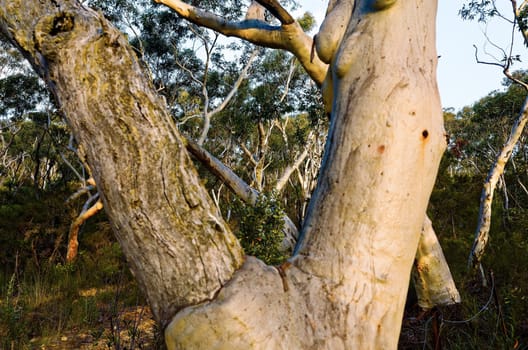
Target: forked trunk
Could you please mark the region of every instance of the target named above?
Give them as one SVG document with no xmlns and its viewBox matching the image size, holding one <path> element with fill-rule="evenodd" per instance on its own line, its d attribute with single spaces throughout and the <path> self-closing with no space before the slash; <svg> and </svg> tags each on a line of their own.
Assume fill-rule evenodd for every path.
<svg viewBox="0 0 528 350">
<path fill-rule="evenodd" d="M 330 65 L 330 72 L 324 86 L 325 98 L 333 98 L 332 121 L 318 187 L 313 197 L 296 254 L 289 262 L 275 269 L 249 257 L 242 266 L 242 250 L 214 207 L 200 183 L 172 121 L 125 40 L 99 15 L 75 1 L 0 0 L 0 24 L 3 31 L 18 45 L 57 96 L 78 141 L 82 143 L 117 236 L 158 320 L 166 326 L 166 338 L 169 349 L 396 349 L 411 267 L 416 252 L 427 204 L 445 142 L 436 78 L 435 26 L 436 0 L 333 0 L 317 42 L 317 54 Z M 258 1 L 273 7 L 276 1 Z"/>
<path fill-rule="evenodd" d="M 296 255 L 287 263 L 277 269 L 266 267 L 250 259 L 212 303 L 187 309 L 178 314 L 167 329 L 167 339 L 171 348 L 217 348 L 244 349 L 387 349 L 396 348 L 410 274 L 424 220 L 426 208 L 436 175 L 439 162 L 446 144 L 436 80 L 435 22 L 436 1 L 426 0 L 397 1 L 336 1 L 327 16 L 326 33 L 340 34 L 339 26 L 344 24 L 343 39 L 337 38 L 336 46 L 318 47 L 321 57 L 328 56 L 332 71 L 324 87 L 333 86 L 332 122 L 318 187 L 313 197 Z"/>
</svg>

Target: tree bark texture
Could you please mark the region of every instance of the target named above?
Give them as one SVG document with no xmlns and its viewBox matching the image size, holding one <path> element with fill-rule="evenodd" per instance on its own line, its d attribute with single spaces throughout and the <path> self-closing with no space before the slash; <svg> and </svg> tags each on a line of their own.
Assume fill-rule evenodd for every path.
<svg viewBox="0 0 528 350">
<path fill-rule="evenodd" d="M 76 139 L 84 149 L 116 236 L 124 251 L 132 271 L 146 295 L 157 320 L 165 325 L 176 312 L 186 306 L 212 299 L 243 261 L 243 253 L 235 237 L 229 230 L 200 182 L 163 100 L 156 94 L 125 37 L 109 24 L 102 15 L 84 7 L 77 1 L 45 1 L 0 0 L 0 19 L 3 32 L 17 45 L 45 80 L 56 97 Z"/>
<path fill-rule="evenodd" d="M 392 348 L 397 342 L 399 328 L 393 326 L 401 321 L 410 271 L 418 243 L 427 205 L 445 143 L 441 109 L 436 82 L 435 22 L 436 1 L 335 1 L 323 23 L 320 35 L 331 37 L 323 42 L 317 41 L 317 51 L 324 62 L 327 56 L 331 67 L 329 77 L 333 91 L 332 121 L 319 183 L 311 203 L 298 252 L 292 263 L 304 272 L 321 278 L 326 286 L 315 296 L 332 300 L 332 307 L 345 310 L 339 318 L 325 319 L 326 308 L 319 309 L 312 317 L 327 322 L 329 329 L 344 329 L 346 336 L 340 338 L 344 347 L 375 348 Z M 337 39 L 335 45 L 331 45 L 331 38 Z M 331 36 L 342 33 L 342 38 Z"/>
<path fill-rule="evenodd" d="M 323 97 L 326 112 L 330 114 L 334 106 L 333 96 L 334 92 L 333 74 L 328 74 L 328 66 L 332 61 L 347 30 L 351 15 L 354 9 L 363 6 L 361 11 L 366 12 L 380 10 L 391 7 L 396 1 L 390 0 L 364 1 L 360 3 L 348 0 L 331 0 L 328 5 L 327 16 L 313 42 L 301 29 L 297 22 L 292 21 L 292 16 L 286 13 L 276 0 L 267 1 L 261 0 L 252 2 L 249 10 L 258 2 L 275 16 L 281 23 L 281 27 L 271 26 L 262 21 L 250 21 L 232 22 L 208 12 L 203 11 L 180 0 L 155 0 L 171 8 L 182 17 L 196 24 L 210 28 L 223 34 L 236 36 L 260 45 L 284 49 L 293 53 L 315 82 L 322 87 Z M 419 291 L 419 294 L 429 296 L 428 300 L 434 300 L 440 305 L 450 304 L 458 298 L 458 291 L 452 289 L 454 283 L 441 249 L 437 239 L 428 239 L 427 242 L 435 245 L 418 249 L 416 258 L 421 262 L 434 260 L 440 262 L 429 266 L 435 270 L 418 271 L 421 282 L 434 281 L 435 286 L 443 283 L 445 290 L 452 290 L 453 294 L 445 294 L 442 289 L 435 287 L 429 290 Z M 428 289 L 430 284 L 420 283 L 416 287 Z M 355 36 L 360 35 L 362 31 L 356 31 Z M 429 219 L 425 217 L 425 226 Z M 428 256 L 420 256 L 426 252 Z M 316 48 L 317 55 L 313 55 Z M 383 40 L 378 38 L 371 40 Z"/>
</svg>

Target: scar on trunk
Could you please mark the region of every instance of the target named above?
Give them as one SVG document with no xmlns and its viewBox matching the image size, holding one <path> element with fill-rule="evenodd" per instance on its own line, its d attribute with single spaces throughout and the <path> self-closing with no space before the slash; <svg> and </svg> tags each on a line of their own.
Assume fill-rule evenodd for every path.
<svg viewBox="0 0 528 350">
<path fill-rule="evenodd" d="M 291 263 L 289 262 L 284 262 L 284 263 L 280 265 L 275 267 L 277 270 L 281 278 L 283 284 L 283 288 L 284 292 L 290 291 L 289 290 L 289 286 L 286 278 L 286 274 L 285 272 L 290 266 L 291 268 Z"/>
</svg>

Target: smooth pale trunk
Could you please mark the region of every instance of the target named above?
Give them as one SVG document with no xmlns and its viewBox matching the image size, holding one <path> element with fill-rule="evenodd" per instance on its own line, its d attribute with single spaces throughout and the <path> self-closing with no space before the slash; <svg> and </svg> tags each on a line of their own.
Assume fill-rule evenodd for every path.
<svg viewBox="0 0 528 350">
<path fill-rule="evenodd" d="M 356 4 L 359 8 L 347 23 L 348 27 L 331 63 L 334 102 L 329 140 L 318 187 L 314 195 L 297 255 L 279 269 L 263 266 L 251 258 L 212 303 L 186 309 L 177 315 L 166 331 L 169 348 L 182 349 L 293 349 L 396 349 L 410 273 L 425 216 L 425 211 L 445 144 L 445 137 L 436 82 L 435 22 L 436 1 L 407 0 L 398 2 L 379 11 L 374 11 L 378 2 L 366 1 Z"/>
<path fill-rule="evenodd" d="M 459 303 L 461 298 L 452 278 L 450 271 L 433 228 L 431 220 L 426 216 L 421 233 L 413 271 L 412 274 L 418 299 L 419 306 L 424 309 L 431 309 L 436 306 Z"/>
<path fill-rule="evenodd" d="M 489 233 L 491 225 L 492 207 L 495 188 L 498 182 L 500 177 L 504 172 L 505 167 L 511 156 L 517 143 L 523 132 L 525 126 L 528 121 L 528 96 L 524 102 L 523 106 L 513 126 L 508 139 L 503 146 L 487 176 L 481 195 L 480 202 L 479 217 L 473 245 L 469 258 L 469 266 L 474 268 L 479 266 L 484 253 L 485 248 L 489 239 Z"/>
</svg>

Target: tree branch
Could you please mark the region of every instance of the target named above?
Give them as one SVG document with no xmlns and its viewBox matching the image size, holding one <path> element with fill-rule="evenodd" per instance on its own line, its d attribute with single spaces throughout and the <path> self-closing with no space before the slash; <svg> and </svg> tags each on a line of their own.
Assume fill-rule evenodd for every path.
<svg viewBox="0 0 528 350">
<path fill-rule="evenodd" d="M 226 184 L 229 189 L 243 201 L 251 206 L 255 206 L 255 205 L 260 195 L 261 194 L 250 186 L 230 169 L 219 160 L 197 144 L 189 140 L 186 143 L 187 150 L 211 172 L 224 183 Z M 297 242 L 298 234 L 298 229 L 292 221 L 287 215 L 283 216 L 284 225 L 282 230 L 284 234 L 282 248 L 285 251 L 291 251 Z"/>
<path fill-rule="evenodd" d="M 316 56 L 311 59 L 311 55 L 313 44 L 313 39 L 307 34 L 303 30 L 297 21 L 292 20 L 291 16 L 275 1 L 258 1 L 265 7 L 276 16 L 281 22 L 282 26 L 272 26 L 263 21 L 250 19 L 236 22 L 228 20 L 210 12 L 204 11 L 196 7 L 179 0 L 154 0 L 157 2 L 171 8 L 180 16 L 196 24 L 213 30 L 227 36 L 234 36 L 258 45 L 271 48 L 287 50 L 296 56 L 307 72 L 319 86 L 323 82 L 327 72 L 328 66 L 324 63 Z"/>
<path fill-rule="evenodd" d="M 248 71 L 258 54 L 259 50 L 255 49 L 251 54 L 248 61 L 241 71 L 237 80 L 233 86 L 228 94 L 219 106 L 218 106 L 213 110 L 209 112 L 208 107 L 209 100 L 208 95 L 206 84 L 206 80 L 204 77 L 203 92 L 205 97 L 204 114 L 203 112 L 204 122 L 203 129 L 201 134 L 197 142 L 199 146 L 203 146 L 209 132 L 211 124 L 211 120 L 214 115 L 222 111 L 228 104 L 235 95 L 243 81 L 246 79 Z M 209 60 L 209 56 L 208 54 L 207 60 Z"/>
<path fill-rule="evenodd" d="M 203 148 L 187 138 L 186 143 L 186 149 L 212 173 L 228 186 L 227 187 L 243 201 L 251 205 L 255 205 L 260 194 L 252 188 L 229 168 Z"/>
<path fill-rule="evenodd" d="M 66 262 L 70 263 L 76 259 L 78 251 L 78 236 L 81 225 L 87 220 L 91 217 L 98 213 L 103 207 L 102 201 L 99 199 L 96 203 L 89 208 L 84 209 L 79 215 L 73 222 L 70 227 L 68 241 L 68 246 L 67 251 Z M 88 199 L 87 203 L 89 203 L 93 198 L 97 198 L 99 196 L 97 194 Z"/>
<path fill-rule="evenodd" d="M 293 164 L 289 165 L 284 171 L 282 175 L 277 182 L 275 186 L 275 190 L 279 192 L 281 192 L 287 183 L 293 172 L 298 169 L 301 164 L 306 158 L 308 155 L 308 147 L 306 147 L 302 153 L 297 157 Z"/>
<path fill-rule="evenodd" d="M 260 50 L 256 48 L 251 54 L 246 64 L 240 73 L 237 80 L 230 91 L 226 97 L 219 106 L 209 113 L 212 115 L 216 114 L 222 111 L 227 105 L 230 101 L 235 95 L 243 81 L 246 79 L 248 71 L 252 64 L 254 60 L 257 56 Z"/>
<path fill-rule="evenodd" d="M 287 10 L 282 7 L 278 1 L 274 0 L 255 0 L 264 7 L 275 17 L 284 25 L 285 24 L 287 25 L 295 22 L 295 20 Z"/>
</svg>

